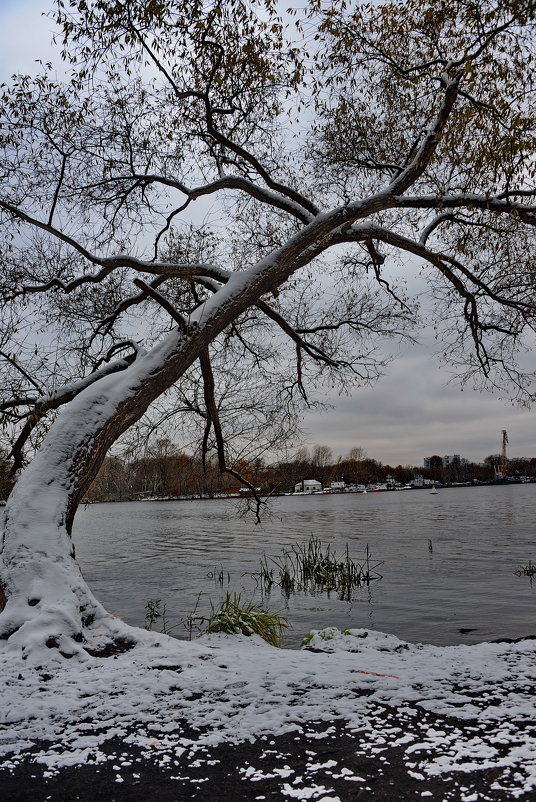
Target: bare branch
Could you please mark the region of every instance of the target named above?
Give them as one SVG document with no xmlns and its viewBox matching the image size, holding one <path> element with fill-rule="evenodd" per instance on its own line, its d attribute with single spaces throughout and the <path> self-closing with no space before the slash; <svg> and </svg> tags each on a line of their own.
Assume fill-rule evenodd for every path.
<svg viewBox="0 0 536 802">
<path fill-rule="evenodd" d="M 207 98 L 205 103 L 208 133 L 212 135 L 216 141 L 236 154 L 253 167 L 265 182 L 269 188 L 288 198 L 314 217 L 319 213 L 319 209 L 310 201 L 302 195 L 294 190 L 272 179 L 269 173 L 251 153 L 224 135 L 216 128 L 213 118 L 213 113 Z"/>
<path fill-rule="evenodd" d="M 263 503 L 259 496 L 255 487 L 237 471 L 226 464 L 225 444 L 217 405 L 215 399 L 215 383 L 208 349 L 204 349 L 199 358 L 203 380 L 205 404 L 207 415 L 203 441 L 202 462 L 205 467 L 206 454 L 211 426 L 214 431 L 219 468 L 221 473 L 228 473 L 249 489 L 256 503 L 256 515 L 257 523 L 260 523 L 260 510 Z"/>
<path fill-rule="evenodd" d="M 166 300 L 157 290 L 139 279 L 134 279 L 134 284 L 140 288 L 145 294 L 154 300 L 168 312 L 168 313 L 178 325 L 180 330 L 184 333 L 188 333 L 189 328 L 186 320 L 179 311 L 174 308 L 171 303 Z"/>
<path fill-rule="evenodd" d="M 181 90 L 169 71 L 165 67 L 154 51 L 147 43 L 140 32 L 133 23 L 129 16 L 129 20 L 132 31 L 151 60 L 157 68 L 163 75 L 179 100 L 188 99 L 196 99 L 202 101 L 204 105 L 207 124 L 207 132 L 219 143 L 230 150 L 253 167 L 269 188 L 283 196 L 288 198 L 301 209 L 315 217 L 319 210 L 313 203 L 296 191 L 272 178 L 270 174 L 253 154 L 226 136 L 218 130 L 214 122 L 214 115 L 225 113 L 233 113 L 234 109 L 224 109 L 212 107 L 209 95 L 210 78 L 205 92 L 197 90 Z"/>
<path fill-rule="evenodd" d="M 485 375 L 489 372 L 489 358 L 482 340 L 481 331 L 495 331 L 506 334 L 511 334 L 512 332 L 498 325 L 482 323 L 479 317 L 477 298 L 453 271 L 448 265 L 451 264 L 483 291 L 490 298 L 505 306 L 532 313 L 532 304 L 511 300 L 497 294 L 489 287 L 457 260 L 434 253 L 419 243 L 388 230 L 373 226 L 368 226 L 369 233 L 374 238 L 421 257 L 435 266 L 452 285 L 464 301 L 464 316 L 468 324 L 475 347 L 475 352 Z M 358 238 L 365 227 L 359 229 Z"/>
<path fill-rule="evenodd" d="M 305 341 L 291 325 L 278 313 L 263 301 L 258 301 L 257 306 L 264 314 L 275 322 L 296 344 L 298 351 L 302 349 L 312 358 L 323 362 L 334 367 L 338 367 L 340 363 L 330 358 L 324 351 L 313 344 Z"/>
<path fill-rule="evenodd" d="M 53 218 L 54 214 L 57 204 L 61 188 L 64 180 L 66 164 L 67 164 L 67 158 L 66 154 L 63 154 L 61 167 L 60 169 L 60 173 L 55 190 L 53 200 L 50 211 L 48 221 L 48 225 L 52 225 Z"/>
<path fill-rule="evenodd" d="M 20 397 L 16 397 L 4 402 L 0 403 L 0 411 L 7 411 L 21 407 L 33 407 L 37 403 L 38 397 L 34 396 L 22 396 Z M 18 421 L 27 417 L 27 413 L 20 415 L 14 415 Z"/>
<path fill-rule="evenodd" d="M 405 251 L 421 257 L 440 269 L 443 274 L 453 285 L 462 297 L 467 298 L 473 297 L 461 280 L 449 269 L 446 263 L 451 264 L 490 298 L 503 305 L 518 309 L 532 310 L 532 304 L 528 304 L 518 301 L 514 301 L 501 295 L 496 294 L 492 289 L 475 274 L 457 260 L 444 254 L 439 254 L 430 250 L 420 243 L 389 230 L 371 225 L 356 228 L 357 239 L 360 240 L 363 232 L 367 230 L 372 237 Z"/>
<path fill-rule="evenodd" d="M 18 436 L 7 458 L 12 460 L 12 464 L 9 472 L 13 476 L 22 468 L 24 459 L 24 448 L 30 436 L 33 429 L 40 419 L 46 415 L 46 413 L 33 412 L 27 419 Z"/>
<path fill-rule="evenodd" d="M 122 313 L 145 300 L 147 296 L 146 292 L 141 293 L 127 298 L 117 305 L 113 312 L 106 317 L 102 319 L 90 339 L 90 344 L 96 336 L 101 333 L 105 335 L 110 332 L 114 324 Z M 160 277 L 153 280 L 149 286 L 155 289 L 166 281 L 166 277 Z"/>
<path fill-rule="evenodd" d="M 20 372 L 27 381 L 41 394 L 43 393 L 43 389 L 33 377 L 29 375 L 25 369 L 20 365 L 19 365 L 14 356 L 8 354 L 3 351 L 0 351 L 0 356 L 6 360 L 10 364 L 19 372 Z"/>
</svg>

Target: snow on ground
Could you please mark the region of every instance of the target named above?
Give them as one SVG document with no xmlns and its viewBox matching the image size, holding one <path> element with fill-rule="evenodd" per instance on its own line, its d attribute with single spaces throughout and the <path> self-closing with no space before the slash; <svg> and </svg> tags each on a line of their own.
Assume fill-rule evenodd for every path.
<svg viewBox="0 0 536 802">
<path fill-rule="evenodd" d="M 371 631 L 326 629 L 315 633 L 304 650 L 277 650 L 254 636 L 206 636 L 190 643 L 139 630 L 140 643 L 131 651 L 111 657 L 67 661 L 53 649 L 41 652 L 39 663 L 26 661 L 5 642 L 0 644 L 0 670 L 3 681 L 0 711 L 0 761 L 6 768 L 26 760 L 36 742 L 44 741 L 30 759 L 45 765 L 51 776 L 64 766 L 104 762 L 108 758 L 100 747 L 114 735 L 161 755 L 204 749 L 225 742 L 235 743 L 294 731 L 303 732 L 310 721 L 327 721 L 325 736 L 329 733 L 329 723 L 342 718 L 350 730 L 364 732 L 370 755 L 394 746 L 403 747 L 407 769 L 416 778 L 497 768 L 494 788 L 507 790 L 512 798 L 536 788 L 536 640 L 448 647 L 404 643 L 393 636 Z M 384 711 L 394 710 L 409 720 L 424 710 L 445 717 L 446 727 L 386 726 Z M 190 739 L 176 722 L 185 722 L 197 732 Z M 288 783 L 288 798 L 306 798 Z M 360 777 L 347 777 L 358 784 Z M 256 779 L 253 767 L 249 779 Z"/>
</svg>

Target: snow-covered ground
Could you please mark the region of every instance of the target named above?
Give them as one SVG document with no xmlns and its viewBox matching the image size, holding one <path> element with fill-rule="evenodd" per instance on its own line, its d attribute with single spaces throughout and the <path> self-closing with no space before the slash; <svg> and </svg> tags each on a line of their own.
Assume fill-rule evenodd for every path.
<svg viewBox="0 0 536 802">
<path fill-rule="evenodd" d="M 332 628 L 315 633 L 306 650 L 277 650 L 256 637 L 206 636 L 190 643 L 139 630 L 140 643 L 131 651 L 110 657 L 66 660 L 51 649 L 25 661 L 6 642 L 0 644 L 1 700 L 0 760 L 5 768 L 19 765 L 35 742 L 46 741 L 30 759 L 45 765 L 50 776 L 65 766 L 103 762 L 110 759 L 100 747 L 116 735 L 153 753 L 178 755 L 195 745 L 195 749 L 303 730 L 308 722 L 344 720 L 351 731 L 363 731 L 371 754 L 400 745 L 411 776 L 426 777 L 496 768 L 494 788 L 507 790 L 511 799 L 536 788 L 536 640 L 449 647 L 407 644 L 388 634 L 356 629 L 344 634 Z M 393 710 L 410 718 L 423 710 L 446 717 L 447 727 L 410 728 L 387 726 L 377 710 Z M 177 732 L 179 720 L 199 730 L 194 741 Z M 307 798 L 287 780 L 288 798 Z"/>
</svg>

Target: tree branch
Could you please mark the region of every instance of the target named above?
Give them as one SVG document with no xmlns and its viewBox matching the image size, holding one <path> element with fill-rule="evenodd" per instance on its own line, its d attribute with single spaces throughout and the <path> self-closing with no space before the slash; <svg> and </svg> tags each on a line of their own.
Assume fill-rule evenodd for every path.
<svg viewBox="0 0 536 802">
<path fill-rule="evenodd" d="M 316 360 L 319 360 L 333 367 L 339 367 L 340 363 L 332 359 L 323 351 L 315 345 L 304 340 L 292 326 L 278 313 L 263 301 L 258 301 L 257 306 L 264 314 L 275 322 L 296 344 L 298 349 L 302 349 L 311 357 Z"/>
<path fill-rule="evenodd" d="M 202 462 L 205 467 L 206 454 L 207 446 L 211 425 L 214 431 L 219 468 L 221 473 L 228 473 L 249 489 L 256 503 L 256 522 L 260 524 L 260 511 L 263 503 L 258 495 L 255 487 L 237 471 L 226 464 L 225 449 L 225 444 L 220 421 L 218 408 L 215 399 L 215 384 L 208 349 L 204 349 L 201 353 L 199 359 L 203 380 L 205 403 L 207 414 L 203 443 Z"/>
<path fill-rule="evenodd" d="M 134 361 L 134 357 L 126 357 L 113 363 L 108 363 L 92 372 L 89 376 L 77 382 L 70 383 L 56 391 L 43 395 L 36 399 L 21 399 L 19 405 L 28 402 L 32 403 L 32 408 L 24 416 L 27 420 L 8 456 L 14 460 L 11 470 L 12 475 L 22 467 L 23 455 L 23 449 L 35 425 L 51 411 L 56 409 L 71 401 L 84 390 L 105 376 L 124 370 Z"/>
<path fill-rule="evenodd" d="M 131 296 L 117 305 L 113 312 L 106 317 L 102 319 L 90 338 L 90 344 L 98 334 L 107 335 L 111 330 L 113 325 L 121 314 L 123 312 L 145 300 L 147 296 L 147 292 L 142 292 L 134 296 Z M 166 281 L 166 277 L 160 277 L 153 280 L 149 286 L 155 289 Z"/>
<path fill-rule="evenodd" d="M 29 215 L 22 210 L 5 201 L 0 200 L 0 207 L 24 222 L 48 233 L 57 239 L 67 244 L 94 265 L 99 265 L 103 268 L 96 274 L 92 275 L 86 274 L 66 283 L 60 279 L 55 278 L 44 284 L 25 286 L 19 290 L 10 294 L 10 299 L 26 294 L 46 292 L 51 289 L 58 288 L 67 293 L 71 292 L 86 283 L 100 283 L 115 270 L 123 267 L 130 268 L 139 272 L 154 274 L 168 278 L 182 278 L 188 280 L 197 275 L 219 279 L 223 272 L 218 266 L 203 264 L 187 264 L 157 263 L 150 261 L 144 261 L 125 254 L 112 257 L 99 257 L 88 250 L 78 242 L 58 229 Z M 224 275 L 229 275 L 223 271 Z"/>
<path fill-rule="evenodd" d="M 401 194 L 414 184 L 425 171 L 433 156 L 440 142 L 446 125 L 456 101 L 462 74 L 458 73 L 454 78 L 448 80 L 442 104 L 438 114 L 434 122 L 409 165 L 390 183 L 389 188 L 393 195 Z"/>
<path fill-rule="evenodd" d="M 94 188 L 115 182 L 135 181 L 137 186 L 155 183 L 178 190 L 187 197 L 187 202 L 172 213 L 172 217 L 183 211 L 190 202 L 204 196 L 211 195 L 226 189 L 236 189 L 266 204 L 284 211 L 306 224 L 315 216 L 296 201 L 281 194 L 261 187 L 243 176 L 233 175 L 225 175 L 210 183 L 196 187 L 190 188 L 178 180 L 159 175 L 134 173 L 130 175 L 111 177 L 95 184 L 87 185 L 86 188 Z"/>
<path fill-rule="evenodd" d="M 507 334 L 511 332 L 497 325 L 491 324 L 484 324 L 479 320 L 478 308 L 475 294 L 468 289 L 447 264 L 451 264 L 478 287 L 490 298 L 500 304 L 516 309 L 525 314 L 533 314 L 533 305 L 518 301 L 514 301 L 496 294 L 493 290 L 459 262 L 449 257 L 437 254 L 418 243 L 394 232 L 374 226 L 368 226 L 368 232 L 374 238 L 421 257 L 438 268 L 441 273 L 452 285 L 464 301 L 464 317 L 468 324 L 475 347 L 476 354 L 485 375 L 489 373 L 489 359 L 481 337 L 481 332 L 491 330 Z M 356 234 L 360 239 L 365 226 L 356 229 Z"/>
<path fill-rule="evenodd" d="M 192 98 L 202 101 L 205 107 L 205 112 L 208 134 L 214 138 L 217 142 L 233 152 L 253 167 L 260 177 L 264 180 L 268 187 L 283 196 L 288 198 L 302 210 L 302 215 L 304 210 L 314 217 L 319 211 L 315 205 L 299 193 L 285 185 L 272 179 L 269 173 L 253 154 L 224 135 L 215 126 L 213 114 L 233 113 L 234 109 L 223 109 L 212 107 L 209 97 L 208 90 L 211 80 L 208 82 L 206 91 L 192 90 L 182 91 L 169 72 L 133 23 L 129 15 L 129 23 L 132 31 L 151 60 L 157 68 L 164 76 L 175 95 L 180 100 Z"/>
<path fill-rule="evenodd" d="M 0 357 L 4 358 L 6 361 L 19 371 L 28 382 L 41 394 L 43 393 L 43 389 L 27 372 L 22 366 L 20 366 L 14 357 L 0 350 Z"/>
<path fill-rule="evenodd" d="M 145 295 L 150 297 L 158 303 L 175 321 L 178 325 L 180 331 L 185 334 L 189 333 L 189 327 L 187 321 L 180 312 L 173 307 L 171 303 L 160 294 L 155 288 L 136 278 L 133 283 L 140 288 Z"/>
<path fill-rule="evenodd" d="M 207 126 L 207 131 L 217 142 L 230 150 L 249 164 L 250 164 L 265 182 L 269 188 L 282 195 L 287 197 L 307 212 L 314 217 L 319 213 L 319 209 L 312 202 L 296 191 L 272 179 L 269 173 L 251 153 L 221 133 L 216 127 L 213 120 L 211 107 L 208 98 L 205 98 L 205 103 Z"/>
<path fill-rule="evenodd" d="M 487 197 L 480 195 L 466 193 L 454 195 L 448 195 L 434 196 L 430 195 L 414 196 L 407 196 L 393 198 L 393 205 L 399 208 L 422 209 L 441 209 L 464 208 L 470 211 L 476 209 L 493 212 L 499 214 L 509 214 L 532 226 L 536 225 L 536 206 L 527 206 L 520 203 L 508 200 L 507 198 L 522 193 L 513 191 L 496 196 Z"/>
</svg>

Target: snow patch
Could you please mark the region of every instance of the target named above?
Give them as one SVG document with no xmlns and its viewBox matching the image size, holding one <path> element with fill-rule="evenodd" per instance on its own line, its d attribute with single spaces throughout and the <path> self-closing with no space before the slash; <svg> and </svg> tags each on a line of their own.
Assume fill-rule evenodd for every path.
<svg viewBox="0 0 536 802">
<path fill-rule="evenodd" d="M 0 644 L 0 669 L 4 682 L 1 721 L 0 758 L 12 766 L 27 758 L 54 772 L 65 766 L 108 760 L 101 747 L 114 735 L 140 747 L 147 755 L 177 758 L 186 753 L 191 764 L 205 761 L 205 751 L 218 744 L 257 740 L 292 732 L 301 733 L 312 743 L 334 737 L 333 720 L 345 721 L 349 731 L 365 735 L 360 741 L 365 754 L 384 755 L 392 748 L 402 749 L 406 768 L 418 779 L 484 769 L 497 770 L 496 785 L 514 794 L 536 790 L 536 698 L 532 691 L 536 668 L 536 641 L 445 647 L 407 644 L 388 634 L 352 629 L 348 635 L 333 630 L 329 639 L 313 635 L 314 650 L 278 650 L 261 641 L 243 636 L 210 637 L 188 642 L 137 630 L 138 644 L 129 652 L 106 658 L 88 658 L 85 662 L 60 660 L 48 650 L 48 663 L 25 660 L 5 642 Z M 290 799 L 336 800 L 333 790 L 304 778 L 304 789 L 289 781 L 294 772 L 284 765 L 277 770 L 246 767 L 243 779 L 253 781 L 271 776 L 287 779 L 283 793 Z M 307 772 L 320 771 L 356 782 L 363 780 L 331 760 L 318 760 L 310 748 Z M 445 718 L 431 724 L 422 713 L 428 711 Z M 325 722 L 325 729 L 317 733 L 307 725 L 313 721 Z M 390 710 L 397 718 L 397 727 L 385 720 Z"/>
</svg>

